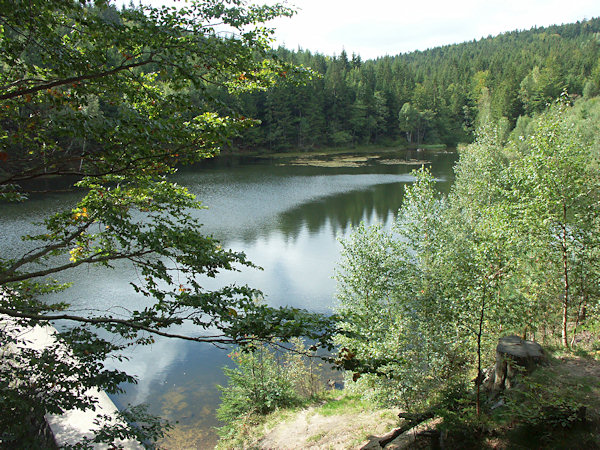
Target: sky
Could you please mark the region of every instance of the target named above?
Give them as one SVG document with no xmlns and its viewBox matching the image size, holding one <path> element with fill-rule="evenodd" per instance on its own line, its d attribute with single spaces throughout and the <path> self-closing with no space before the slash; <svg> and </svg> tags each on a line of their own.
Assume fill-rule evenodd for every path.
<svg viewBox="0 0 600 450">
<path fill-rule="evenodd" d="M 275 46 L 281 45 L 294 50 L 298 47 L 327 55 L 339 55 L 343 49 L 349 54 L 357 53 L 365 60 L 387 55 L 393 55 L 492 36 L 508 31 L 528 29 L 535 26 L 569 23 L 600 16 L 600 0 L 409 0 L 290 0 L 286 2 L 298 11 L 293 18 L 279 18 L 268 25 L 276 27 Z M 142 0 L 157 5 L 170 2 L 159 0 Z M 270 0 L 265 0 L 261 3 L 274 3 Z"/>
</svg>

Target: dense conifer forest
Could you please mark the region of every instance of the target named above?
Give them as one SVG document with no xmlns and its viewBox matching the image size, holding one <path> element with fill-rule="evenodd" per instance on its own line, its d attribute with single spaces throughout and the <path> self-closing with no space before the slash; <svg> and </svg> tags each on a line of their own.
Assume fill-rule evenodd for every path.
<svg viewBox="0 0 600 450">
<path fill-rule="evenodd" d="M 357 55 L 349 56 L 343 49 L 338 56 L 328 56 L 299 49 L 295 51 L 279 48 L 274 52 L 279 59 L 313 69 L 313 80 L 304 86 L 286 81 L 286 72 L 279 73 L 282 83 L 272 89 L 229 98 L 221 89 L 213 95 L 222 102 L 224 111 L 230 113 L 232 108 L 261 121 L 260 126 L 247 130 L 235 144 L 241 148 L 281 151 L 298 148 L 308 149 L 326 146 L 389 145 L 404 142 L 417 146 L 423 143 L 441 143 L 452 146 L 462 142 L 472 142 L 476 128 L 487 119 L 498 121 L 508 129 L 514 128 L 520 116 L 530 116 L 541 111 L 564 91 L 576 96 L 590 97 L 597 94 L 600 84 L 600 18 L 575 23 L 511 32 L 474 41 L 364 61 Z"/>
</svg>

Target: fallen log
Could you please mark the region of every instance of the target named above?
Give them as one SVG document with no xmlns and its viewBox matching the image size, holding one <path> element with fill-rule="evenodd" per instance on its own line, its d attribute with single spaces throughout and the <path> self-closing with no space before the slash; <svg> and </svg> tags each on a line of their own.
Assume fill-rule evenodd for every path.
<svg viewBox="0 0 600 450">
<path fill-rule="evenodd" d="M 380 446 L 383 448 L 399 436 L 413 428 L 417 425 L 425 421 L 434 417 L 434 413 L 430 411 L 421 414 L 399 413 L 398 417 L 407 421 L 400 427 L 390 432 L 383 436 L 379 441 Z"/>
</svg>

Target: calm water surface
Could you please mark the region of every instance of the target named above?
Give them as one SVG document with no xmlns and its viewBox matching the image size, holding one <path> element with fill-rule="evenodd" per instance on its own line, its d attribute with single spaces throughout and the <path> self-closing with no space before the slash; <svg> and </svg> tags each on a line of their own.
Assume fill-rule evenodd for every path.
<svg viewBox="0 0 600 450">
<path fill-rule="evenodd" d="M 269 305 L 288 305 L 329 313 L 334 303 L 335 282 L 332 278 L 340 249 L 338 240 L 362 221 L 371 224 L 377 222 L 389 226 L 402 202 L 403 186 L 414 179 L 409 173 L 415 166 L 399 165 L 374 165 L 348 168 L 281 166 L 278 160 L 260 160 L 245 158 L 221 158 L 198 167 L 181 171 L 175 180 L 195 193 L 207 208 L 196 213 L 204 225 L 201 232 L 214 235 L 228 248 L 245 252 L 251 261 L 265 270 L 245 269 L 241 272 L 225 273 L 210 281 L 210 288 L 230 283 L 247 284 L 262 291 Z M 151 411 L 178 423 L 168 444 L 169 448 L 208 448 L 216 443 L 213 427 L 218 425 L 214 413 L 219 403 L 217 384 L 226 384 L 221 368 L 228 364 L 227 351 L 210 345 L 157 338 L 155 345 L 131 349 L 128 361 L 121 364 L 107 362 L 137 376 L 139 383 L 125 387 L 126 393 L 112 397 L 119 408 L 128 404 L 147 403 Z M 72 288 L 61 294 L 63 300 L 71 303 L 75 309 L 92 308 L 102 310 L 110 309 L 117 315 L 125 308 L 134 309 L 142 306 L 146 300 L 134 292 L 128 283 L 139 276 L 127 263 L 118 263 L 113 270 L 86 267 L 61 276 L 63 281 L 77 281 Z M 0 249 L 4 254 L 24 249 L 19 237 L 23 232 L 33 232 L 40 227 L 31 224 L 47 213 L 73 203 L 77 197 L 72 194 L 32 199 L 24 205 L 5 205 L 0 207 L 3 237 Z M 444 191 L 450 187 L 455 154 L 429 152 L 401 152 L 393 157 L 401 159 L 417 158 L 430 160 L 433 173 L 440 180 L 439 187 Z M 194 329 L 183 327 L 173 331 L 197 333 Z"/>
</svg>

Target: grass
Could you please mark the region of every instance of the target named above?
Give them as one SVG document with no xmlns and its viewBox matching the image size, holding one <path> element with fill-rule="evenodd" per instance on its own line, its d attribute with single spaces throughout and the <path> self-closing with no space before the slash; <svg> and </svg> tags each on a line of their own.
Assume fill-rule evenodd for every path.
<svg viewBox="0 0 600 450">
<path fill-rule="evenodd" d="M 326 434 L 326 432 L 319 432 L 307 438 L 306 442 L 309 443 L 313 443 L 317 442 L 323 438 Z"/>
<path fill-rule="evenodd" d="M 317 408 L 316 408 L 315 412 L 324 416 L 331 416 L 345 414 L 353 412 L 358 412 L 374 408 L 373 404 L 357 395 L 344 395 L 342 396 L 328 400 Z"/>
<path fill-rule="evenodd" d="M 326 399 L 330 398 L 330 393 L 324 392 L 318 396 L 306 400 L 296 406 L 278 409 L 266 415 L 254 414 L 246 416 L 244 420 L 237 423 L 230 430 L 230 435 L 227 437 L 222 436 L 217 445 L 216 449 L 230 449 L 247 448 L 247 443 L 256 442 L 270 430 L 279 424 L 292 420 L 300 411 L 311 406 L 323 403 Z"/>
<path fill-rule="evenodd" d="M 238 426 L 232 435 L 219 441 L 217 448 L 222 449 L 252 448 L 265 436 L 279 424 L 293 421 L 301 411 L 310 408 L 306 418 L 311 421 L 317 416 L 328 417 L 336 416 L 345 417 L 340 419 L 341 423 L 346 423 L 348 417 L 354 417 L 366 415 L 375 412 L 377 419 L 370 422 L 363 423 L 348 430 L 345 434 L 352 442 L 357 444 L 366 440 L 375 428 L 383 422 L 388 422 L 392 424 L 398 420 L 395 412 L 380 409 L 371 402 L 363 399 L 358 395 L 346 393 L 342 390 L 326 391 L 319 397 L 300 406 L 275 411 L 265 416 L 253 415 Z M 306 442 L 315 445 L 320 445 L 330 438 L 328 431 L 321 430 L 305 438 Z"/>
<path fill-rule="evenodd" d="M 224 450 L 229 449 L 248 448 L 248 443 L 255 442 L 259 440 L 261 436 L 265 434 L 266 430 L 274 428 L 277 424 L 285 422 L 293 418 L 303 407 L 298 406 L 277 410 L 269 414 L 265 415 L 254 414 L 247 416 L 245 420 L 236 424 L 235 428 L 232 428 L 229 437 L 222 436 L 218 442 L 216 449 Z"/>
</svg>

